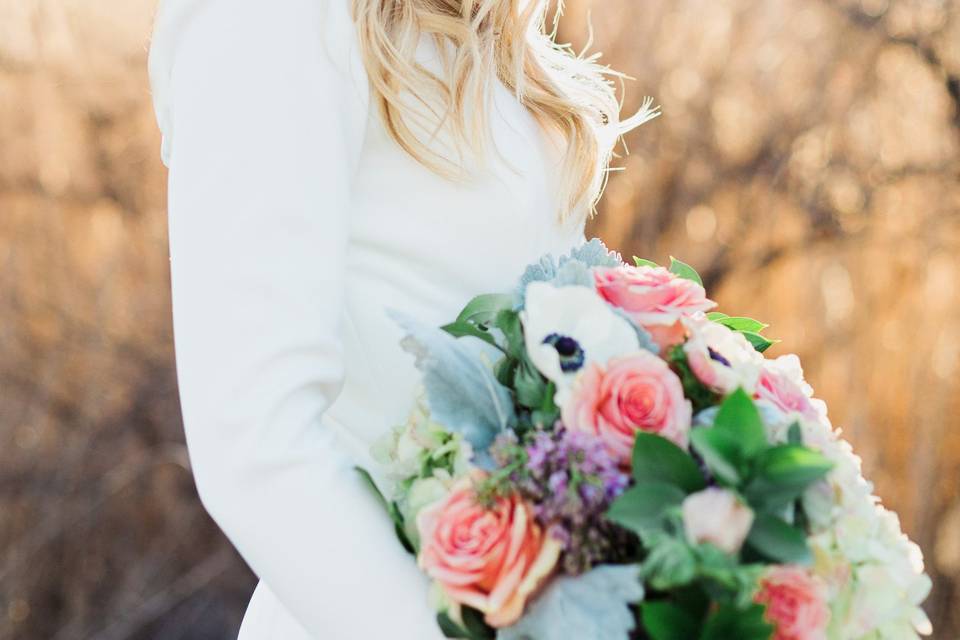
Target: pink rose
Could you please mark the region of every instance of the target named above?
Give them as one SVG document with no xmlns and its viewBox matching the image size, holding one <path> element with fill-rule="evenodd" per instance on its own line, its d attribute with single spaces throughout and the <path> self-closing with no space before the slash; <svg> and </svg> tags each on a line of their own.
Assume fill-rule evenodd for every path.
<svg viewBox="0 0 960 640">
<path fill-rule="evenodd" d="M 494 627 L 508 626 L 521 617 L 525 604 L 555 567 L 561 551 L 561 544 L 546 534 L 534 520 L 530 506 L 515 495 L 497 499 L 489 509 L 479 502 L 473 485 L 482 474 L 476 477 L 465 477 L 455 484 L 446 498 L 423 509 L 416 519 L 422 545 L 418 561 L 425 572 L 439 583 L 452 601 L 483 611 L 487 623 Z"/>
<path fill-rule="evenodd" d="M 786 355 L 773 360 L 765 361 L 758 380 L 755 397 L 768 402 L 785 414 L 798 413 L 805 417 L 815 419 L 819 418 L 819 413 L 811 400 L 812 391 L 803 379 L 803 375 L 798 358 L 794 355 Z"/>
<path fill-rule="evenodd" d="M 716 307 L 715 303 L 707 298 L 704 288 L 693 281 L 679 277 L 662 267 L 639 267 L 624 266 L 615 268 L 601 268 L 594 271 L 596 288 L 600 296 L 612 304 L 624 310 L 639 324 L 649 331 L 659 346 L 665 349 L 682 342 L 684 338 L 684 328 L 680 322 L 681 318 L 700 312 L 704 312 Z"/>
<path fill-rule="evenodd" d="M 647 351 L 641 351 L 631 355 L 609 360 L 606 370 L 595 363 L 588 364 L 575 381 L 572 388 L 561 399 L 562 420 L 568 428 L 588 432 L 599 436 L 613 456 L 625 466 L 629 466 L 636 432 L 641 431 L 657 434 L 670 440 L 683 448 L 687 448 L 692 412 L 691 403 L 685 399 L 681 382 L 664 361 Z"/>
<path fill-rule="evenodd" d="M 772 640 L 825 640 L 830 613 L 826 600 L 826 588 L 820 580 L 801 567 L 780 565 L 769 570 L 761 581 L 760 589 L 755 597 L 755 601 L 766 606 L 765 618 L 775 626 L 775 633 Z"/>
</svg>

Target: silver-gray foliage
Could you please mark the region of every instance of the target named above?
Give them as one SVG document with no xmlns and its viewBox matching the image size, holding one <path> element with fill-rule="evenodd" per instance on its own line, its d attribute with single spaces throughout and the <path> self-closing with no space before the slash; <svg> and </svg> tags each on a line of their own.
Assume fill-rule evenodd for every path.
<svg viewBox="0 0 960 640">
<path fill-rule="evenodd" d="M 527 612 L 516 624 L 498 631 L 497 640 L 622 640 L 627 640 L 635 625 L 635 617 L 629 606 L 640 601 L 644 595 L 637 565 L 601 565 L 579 576 L 563 576 L 556 578 L 530 606 Z"/>
<path fill-rule="evenodd" d="M 422 323 L 404 314 L 393 311 L 389 314 L 407 333 L 401 344 L 404 349 L 416 357 L 416 366 L 422 373 L 422 379 L 432 419 L 452 431 L 461 433 L 472 446 L 479 462 L 487 460 L 487 449 L 498 434 L 514 424 L 516 416 L 510 391 L 496 380 L 492 367 L 503 354 L 495 347 L 473 336 L 456 338 L 439 328 Z"/>
<path fill-rule="evenodd" d="M 619 254 L 609 251 L 600 239 L 595 238 L 575 248 L 568 254 L 556 259 L 551 254 L 547 254 L 526 268 L 515 290 L 515 309 L 523 309 L 527 287 L 530 283 L 540 281 L 553 283 L 557 286 L 579 285 L 593 287 L 594 283 L 591 269 L 598 267 L 616 267 L 623 264 Z"/>
</svg>

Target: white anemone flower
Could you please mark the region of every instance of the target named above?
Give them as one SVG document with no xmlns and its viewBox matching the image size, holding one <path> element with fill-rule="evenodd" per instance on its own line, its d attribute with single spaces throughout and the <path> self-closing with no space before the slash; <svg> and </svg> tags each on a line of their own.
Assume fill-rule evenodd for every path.
<svg viewBox="0 0 960 640">
<path fill-rule="evenodd" d="M 532 362 L 545 377 L 555 383 L 559 391 L 567 387 L 582 367 L 591 362 L 604 365 L 612 358 L 637 351 L 640 347 L 636 331 L 626 319 L 616 313 L 591 288 L 583 286 L 555 287 L 545 282 L 533 282 L 527 288 L 525 309 L 520 313 L 524 329 L 526 348 Z"/>
<path fill-rule="evenodd" d="M 683 320 L 690 336 L 683 348 L 690 366 L 695 376 L 709 388 L 724 395 L 731 393 L 740 386 L 752 395 L 755 390 L 765 359 L 747 340 L 742 334 L 710 320 L 703 313 Z"/>
</svg>

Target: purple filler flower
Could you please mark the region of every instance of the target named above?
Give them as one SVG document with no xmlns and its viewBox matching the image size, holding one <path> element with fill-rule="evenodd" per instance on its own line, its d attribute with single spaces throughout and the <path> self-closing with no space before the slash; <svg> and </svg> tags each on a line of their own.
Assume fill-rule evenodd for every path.
<svg viewBox="0 0 960 640">
<path fill-rule="evenodd" d="M 611 502 L 627 488 L 630 479 L 620 469 L 601 441 L 588 433 L 569 431 L 558 425 L 554 431 L 539 431 L 525 444 L 520 444 L 512 434 L 499 439 L 494 448 L 494 455 L 501 467 L 514 469 L 509 476 L 510 485 L 534 505 L 534 515 L 552 536 L 564 543 L 565 551 L 561 566 L 567 574 L 580 574 L 599 562 L 615 560 L 630 547 L 629 535 L 605 519 L 604 514 Z"/>
</svg>

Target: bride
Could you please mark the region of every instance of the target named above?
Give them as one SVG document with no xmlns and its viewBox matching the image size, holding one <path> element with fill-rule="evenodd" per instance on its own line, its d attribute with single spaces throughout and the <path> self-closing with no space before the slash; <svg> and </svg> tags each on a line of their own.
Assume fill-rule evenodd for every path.
<svg viewBox="0 0 960 640">
<path fill-rule="evenodd" d="M 650 116 L 645 111 L 623 122 L 605 70 L 554 45 L 544 28 L 546 5 L 538 0 L 164 0 L 158 14 L 150 59 L 151 81 L 169 176 L 169 233 L 176 358 L 187 439 L 200 499 L 260 579 L 241 630 L 243 640 L 441 638 L 428 602 L 426 579 L 395 542 L 391 524 L 352 467 L 368 464 L 370 443 L 409 413 L 417 382 L 413 363 L 398 345 L 401 334 L 384 312 L 392 308 L 434 324 L 453 316 L 474 293 L 507 289 L 525 265 L 546 252 L 558 254 L 583 241 L 584 220 L 597 196 L 617 136 Z"/>
</svg>

